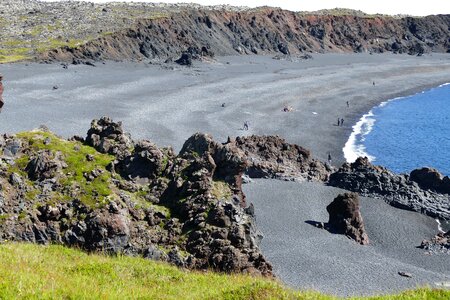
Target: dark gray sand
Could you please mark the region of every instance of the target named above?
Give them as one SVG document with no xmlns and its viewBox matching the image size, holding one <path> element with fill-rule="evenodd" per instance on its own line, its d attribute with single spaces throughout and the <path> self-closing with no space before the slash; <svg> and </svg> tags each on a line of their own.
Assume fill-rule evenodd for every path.
<svg viewBox="0 0 450 300">
<path fill-rule="evenodd" d="M 122 121 L 135 138 L 147 138 L 161 146 L 173 145 L 177 151 L 189 136 L 198 131 L 211 133 L 217 140 L 226 140 L 227 136 L 250 134 L 277 134 L 292 142 L 311 149 L 318 158 L 326 159 L 329 151 L 337 165 L 343 162 L 342 149 L 350 134 L 353 126 L 362 115 L 381 102 L 399 95 L 412 93 L 450 80 L 450 55 L 436 54 L 421 57 L 386 54 L 380 55 L 358 54 L 324 54 L 314 56 L 313 60 L 294 62 L 273 60 L 269 57 L 258 56 L 220 57 L 217 63 L 196 63 L 194 68 L 176 67 L 177 71 L 165 70 L 158 66 L 141 64 L 115 63 L 100 64 L 96 67 L 84 66 L 71 66 L 66 70 L 59 65 L 0 65 L 0 72 L 5 74 L 5 106 L 0 119 L 0 131 L 13 133 L 35 128 L 44 123 L 52 130 L 66 137 L 76 134 L 84 136 L 91 120 L 106 115 Z M 241 130 L 244 121 L 250 121 L 250 130 L 245 132 Z M 294 111 L 289 113 L 281 112 L 285 105 L 293 107 Z M 344 127 L 336 127 L 337 118 L 344 118 Z M 347 109 L 346 100 L 351 105 Z"/>
<path fill-rule="evenodd" d="M 62 136 L 85 135 L 91 120 L 106 115 L 123 121 L 125 128 L 133 137 L 150 139 L 161 146 L 172 144 L 177 151 L 189 136 L 198 131 L 210 133 L 218 140 L 245 134 L 277 134 L 292 142 L 311 149 L 314 155 L 324 160 L 331 151 L 335 165 L 343 162 L 342 150 L 356 122 L 374 106 L 383 101 L 402 95 L 407 95 L 450 81 L 450 54 L 436 54 L 417 57 L 400 55 L 336 54 L 315 55 L 313 60 L 297 62 L 281 61 L 259 56 L 222 57 L 215 63 L 196 63 L 194 68 L 180 68 L 171 71 L 155 65 L 123 63 L 109 63 L 95 67 L 70 65 L 67 71 L 59 65 L 0 65 L 0 72 L 5 75 L 5 106 L 0 116 L 0 132 L 14 133 L 35 128 L 43 124 Z M 425 238 L 429 238 L 437 232 L 436 222 L 430 218 L 390 207 L 380 200 L 362 199 L 362 212 L 371 242 L 370 246 L 360 246 L 342 236 L 334 235 L 305 223 L 306 220 L 327 221 L 326 205 L 335 197 L 339 190 L 316 184 L 302 184 L 277 181 L 257 181 L 244 187 L 249 201 L 255 204 L 258 224 L 265 235 L 262 245 L 264 253 L 273 264 L 280 279 L 293 287 L 304 289 L 314 289 L 333 294 L 344 295 L 374 294 L 401 290 L 419 285 L 450 281 L 450 255 L 428 256 L 415 247 Z M 405 278 L 398 275 L 399 270 L 413 274 L 413 278 Z M 345 118 L 344 127 L 336 127 L 337 118 Z M 244 121 L 250 121 L 250 131 L 241 130 Z M 295 111 L 288 113 L 282 112 L 283 106 L 291 106 Z"/>
<path fill-rule="evenodd" d="M 302 289 L 311 289 L 342 296 L 356 295 L 369 295 L 396 292 L 405 289 L 427 285 L 434 287 L 450 283 L 450 254 L 428 255 L 421 249 L 416 248 L 426 236 L 433 236 L 436 232 L 436 223 L 434 219 L 415 213 L 394 208 L 380 200 L 368 198 L 361 198 L 361 211 L 370 241 L 369 246 L 362 246 L 341 235 L 336 235 L 310 225 L 305 221 L 328 222 L 326 207 L 342 190 L 313 183 L 299 183 L 271 180 L 257 180 L 244 186 L 244 191 L 254 204 L 257 224 L 264 235 L 261 246 L 264 254 L 273 263 L 276 274 L 288 285 Z M 401 271 L 412 274 L 413 278 L 406 278 L 397 274 Z"/>
</svg>

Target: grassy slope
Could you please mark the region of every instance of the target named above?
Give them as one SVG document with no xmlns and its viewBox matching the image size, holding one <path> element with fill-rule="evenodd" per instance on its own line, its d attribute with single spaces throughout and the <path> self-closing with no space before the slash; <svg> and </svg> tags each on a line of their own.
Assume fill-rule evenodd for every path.
<svg viewBox="0 0 450 300">
<path fill-rule="evenodd" d="M 336 299 L 331 297 L 311 292 L 297 292 L 284 287 L 279 283 L 265 279 L 239 275 L 226 275 L 214 273 L 204 273 L 183 271 L 174 267 L 140 258 L 122 257 L 108 257 L 100 255 L 89 255 L 78 250 L 70 249 L 59 246 L 41 246 L 30 244 L 21 244 L 7 243 L 0 245 L 0 299 L 23 298 L 61 298 L 80 299 L 87 298 L 120 299 L 138 298 L 153 299 Z M 375 297 L 369 299 L 450 299 L 450 291 L 423 289 L 404 293 L 396 296 Z"/>
</svg>

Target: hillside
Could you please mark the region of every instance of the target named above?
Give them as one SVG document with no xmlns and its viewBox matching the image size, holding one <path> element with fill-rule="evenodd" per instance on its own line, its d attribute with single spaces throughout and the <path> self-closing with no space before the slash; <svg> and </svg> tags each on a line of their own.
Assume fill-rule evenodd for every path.
<svg viewBox="0 0 450 300">
<path fill-rule="evenodd" d="M 113 299 L 117 298 L 126 299 L 136 298 L 145 299 L 301 299 L 338 299 L 332 297 L 313 292 L 301 292 L 292 290 L 283 286 L 277 282 L 270 280 L 242 275 L 227 275 L 207 272 L 203 273 L 185 271 L 165 264 L 139 258 L 123 257 L 110 257 L 99 255 L 89 255 L 78 250 L 70 249 L 59 246 L 41 246 L 29 244 L 16 244 L 8 243 L 0 245 L 0 271 L 1 275 L 0 284 L 0 298 L 31 299 L 59 299 L 74 298 L 78 299 L 89 298 Z M 450 296 L 450 291 L 423 289 L 418 289 L 414 291 L 408 291 L 398 295 L 363 298 L 367 299 L 427 299 L 431 300 L 446 299 Z"/>
<path fill-rule="evenodd" d="M 40 60 L 117 60 L 176 59 L 186 50 L 193 56 L 233 55 L 238 54 L 272 54 L 295 55 L 306 52 L 386 52 L 420 54 L 424 52 L 446 52 L 450 51 L 449 38 L 450 15 L 419 17 L 395 17 L 365 14 L 357 11 L 338 9 L 308 13 L 297 13 L 268 7 L 250 9 L 225 6 L 205 7 L 186 5 L 174 5 L 131 3 L 92 4 L 83 2 L 43 3 L 30 0 L 7 0 L 0 3 L 0 26 L 6 29 L 0 33 L 0 62 L 7 62 L 36 58 Z"/>
</svg>

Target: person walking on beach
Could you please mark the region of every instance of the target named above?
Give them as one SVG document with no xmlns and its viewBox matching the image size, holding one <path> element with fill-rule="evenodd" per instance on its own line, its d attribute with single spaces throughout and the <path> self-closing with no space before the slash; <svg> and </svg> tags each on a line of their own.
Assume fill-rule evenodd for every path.
<svg viewBox="0 0 450 300">
<path fill-rule="evenodd" d="M 2 97 L 4 89 L 2 81 L 3 80 L 3 76 L 4 75 L 0 74 L 0 113 L 4 104 L 3 98 Z"/>
<path fill-rule="evenodd" d="M 328 153 L 328 163 L 331 164 L 332 162 L 332 160 L 331 153 Z"/>
<path fill-rule="evenodd" d="M 344 120 L 342 117 L 340 121 L 340 126 L 343 126 Z"/>
<path fill-rule="evenodd" d="M 348 109 L 349 107 L 349 101 L 346 101 L 347 107 Z"/>
<path fill-rule="evenodd" d="M 373 81 L 373 86 L 375 86 L 375 81 Z"/>
<path fill-rule="evenodd" d="M 248 121 L 245 121 L 243 126 L 243 130 L 248 130 L 249 128 L 249 126 Z"/>
<path fill-rule="evenodd" d="M 337 126 L 340 126 L 340 118 L 338 118 L 337 122 Z"/>
</svg>

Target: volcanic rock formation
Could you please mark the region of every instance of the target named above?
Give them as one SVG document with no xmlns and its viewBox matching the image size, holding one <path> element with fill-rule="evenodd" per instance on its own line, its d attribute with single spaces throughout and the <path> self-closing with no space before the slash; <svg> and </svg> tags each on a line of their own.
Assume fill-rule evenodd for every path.
<svg viewBox="0 0 450 300">
<path fill-rule="evenodd" d="M 149 141 L 134 142 L 123 130 L 121 125 L 106 117 L 92 122 L 84 145 L 78 137 L 67 142 L 46 131 L 34 131 L 13 136 L 1 136 L 0 146 L 5 154 L 0 160 L 0 240 L 63 244 L 93 251 L 139 255 L 153 259 L 164 260 L 182 267 L 200 269 L 213 269 L 226 272 L 244 272 L 272 276 L 272 268 L 257 247 L 263 235 L 256 228 L 254 218 L 245 208 L 245 197 L 241 189 L 241 177 L 246 167 L 246 162 L 239 149 L 232 145 L 223 145 L 212 140 L 210 136 L 198 134 L 188 139 L 177 157 L 170 148 L 159 149 Z"/>
<path fill-rule="evenodd" d="M 303 148 L 297 145 L 288 143 L 283 139 L 277 136 L 253 136 L 246 137 L 238 137 L 235 141 L 236 146 L 243 151 L 248 162 L 247 174 L 253 178 L 270 178 L 301 181 L 327 181 L 329 175 L 333 169 L 331 166 L 313 158 L 309 150 Z"/>
<path fill-rule="evenodd" d="M 337 196 L 326 208 L 329 214 L 329 220 L 327 225 L 327 229 L 332 232 L 346 235 L 348 237 L 363 245 L 367 245 L 369 242 L 368 236 L 365 230 L 363 220 L 360 211 L 358 194 L 354 193 L 345 193 Z"/>
<path fill-rule="evenodd" d="M 440 15 L 417 18 L 413 17 L 395 18 L 387 16 L 327 15 L 303 14 L 272 8 L 259 8 L 261 9 L 238 11 L 187 9 L 162 18 L 138 21 L 134 26 L 99 38 L 74 48 L 66 47 L 45 52 L 38 57 L 42 60 L 61 60 L 70 62 L 74 59 L 91 60 L 128 60 L 157 59 L 164 61 L 168 58 L 177 59 L 184 53 L 196 53 L 200 56 L 248 54 L 277 54 L 297 56 L 307 52 L 370 52 L 377 53 L 388 52 L 420 55 L 426 52 L 450 52 L 448 23 L 450 23 L 450 15 Z M 179 61 L 185 63 L 187 59 Z"/>
</svg>

